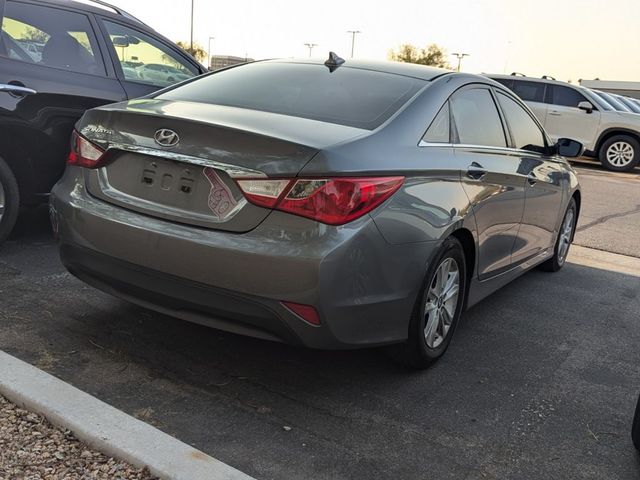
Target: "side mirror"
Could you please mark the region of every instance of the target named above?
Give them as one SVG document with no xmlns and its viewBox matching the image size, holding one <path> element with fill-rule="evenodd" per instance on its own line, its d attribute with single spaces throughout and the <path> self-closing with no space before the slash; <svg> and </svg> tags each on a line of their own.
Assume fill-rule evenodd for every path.
<svg viewBox="0 0 640 480">
<path fill-rule="evenodd" d="M 590 102 L 586 101 L 582 101 L 578 104 L 578 108 L 585 111 L 587 114 L 591 114 L 593 112 L 594 108 L 592 104 Z"/>
<path fill-rule="evenodd" d="M 556 151 L 558 155 L 565 157 L 578 157 L 582 155 L 583 151 L 583 145 L 579 142 L 566 138 L 560 138 L 556 145 Z"/>
<path fill-rule="evenodd" d="M 128 47 L 130 44 L 126 36 L 117 36 L 112 38 L 112 42 L 115 47 L 120 47 L 124 48 Z"/>
</svg>

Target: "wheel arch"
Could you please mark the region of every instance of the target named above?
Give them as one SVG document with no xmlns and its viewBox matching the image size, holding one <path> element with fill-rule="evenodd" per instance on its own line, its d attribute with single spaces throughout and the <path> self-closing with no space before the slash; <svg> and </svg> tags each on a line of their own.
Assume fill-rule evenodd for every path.
<svg viewBox="0 0 640 480">
<path fill-rule="evenodd" d="M 471 231 L 463 227 L 452 232 L 450 236 L 456 238 L 462 246 L 465 257 L 467 284 L 468 286 L 474 274 L 476 265 L 476 245 L 474 237 Z"/>
<path fill-rule="evenodd" d="M 603 144 L 609 139 L 614 136 L 619 135 L 627 135 L 633 138 L 640 143 L 640 132 L 635 131 L 630 129 L 614 127 L 604 130 L 600 135 L 596 144 L 595 149 L 595 153 L 597 156 L 600 154 L 600 150 Z"/>
</svg>

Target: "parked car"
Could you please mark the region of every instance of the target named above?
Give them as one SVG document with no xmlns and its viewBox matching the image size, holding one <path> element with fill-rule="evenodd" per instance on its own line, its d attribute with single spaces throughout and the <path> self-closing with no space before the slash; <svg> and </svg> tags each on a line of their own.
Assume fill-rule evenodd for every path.
<svg viewBox="0 0 640 480">
<path fill-rule="evenodd" d="M 206 69 L 174 44 L 122 10 L 96 3 L 91 5 L 67 0 L 0 0 L 0 132 L 0 244 L 7 237 L 15 222 L 20 204 L 33 204 L 46 199 L 51 187 L 61 177 L 69 149 L 69 137 L 75 123 L 88 108 L 142 96 L 166 86 L 167 82 L 138 78 L 137 71 L 125 65 L 134 57 L 140 66 L 146 63 L 179 65 L 185 78 L 203 73 Z M 35 37 L 44 40 L 39 60 L 31 50 L 35 43 L 26 40 Z"/>
<path fill-rule="evenodd" d="M 632 426 L 632 438 L 635 448 L 640 451 L 640 396 L 639 398 L 636 407 L 634 418 Z"/>
<path fill-rule="evenodd" d="M 486 78 L 409 64 L 341 60 L 333 54 L 328 61 L 264 61 L 226 69 L 142 99 L 89 110 L 77 125 L 67 170 L 51 196 L 52 221 L 58 236 L 62 261 L 70 272 L 97 288 L 158 311 L 224 330 L 319 348 L 348 348 L 393 344 L 398 358 L 422 369 L 445 352 L 463 310 L 537 265 L 554 272 L 564 265 L 580 211 L 581 196 L 575 172 L 563 157 L 581 154 L 581 144 L 564 138 L 553 144 L 528 108 L 505 87 Z"/>
<path fill-rule="evenodd" d="M 511 75 L 487 75 L 511 89 L 524 100 L 536 115 L 553 140 L 563 137 L 575 138 L 586 147 L 585 155 L 598 158 L 605 168 L 615 171 L 630 171 L 640 162 L 640 116 L 632 112 L 614 99 L 606 100 L 605 96 L 585 88 L 549 79 L 541 79 Z"/>
<path fill-rule="evenodd" d="M 166 86 L 182 81 L 187 80 L 193 76 L 188 74 L 188 72 L 184 72 L 173 66 L 157 64 L 146 64 L 137 68 L 136 72 L 139 78 L 144 81 L 150 81 L 157 84 L 163 84 Z"/>
</svg>

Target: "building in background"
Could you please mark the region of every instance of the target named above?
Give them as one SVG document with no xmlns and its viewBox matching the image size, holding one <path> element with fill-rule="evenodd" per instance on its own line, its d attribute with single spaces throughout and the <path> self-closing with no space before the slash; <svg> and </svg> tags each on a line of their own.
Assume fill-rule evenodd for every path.
<svg viewBox="0 0 640 480">
<path fill-rule="evenodd" d="M 214 71 L 222 68 L 243 63 L 253 62 L 255 60 L 253 58 L 232 56 L 216 55 L 212 55 L 210 61 L 210 70 Z"/>
<path fill-rule="evenodd" d="M 624 81 L 609 81 L 596 79 L 594 80 L 579 80 L 580 85 L 584 87 L 621 95 L 640 99 L 640 82 Z"/>
</svg>

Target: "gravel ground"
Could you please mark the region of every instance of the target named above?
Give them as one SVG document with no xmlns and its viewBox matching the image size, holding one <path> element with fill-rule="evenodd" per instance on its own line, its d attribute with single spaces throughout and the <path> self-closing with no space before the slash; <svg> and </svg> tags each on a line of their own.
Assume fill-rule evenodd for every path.
<svg viewBox="0 0 640 480">
<path fill-rule="evenodd" d="M 75 438 L 70 431 L 53 426 L 41 416 L 19 408 L 0 396 L 0 480 L 32 480 L 41 479 L 45 480 L 107 479 L 111 480 L 120 479 L 150 480 L 155 479 L 147 469 L 139 469 L 94 451 Z"/>
</svg>

